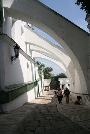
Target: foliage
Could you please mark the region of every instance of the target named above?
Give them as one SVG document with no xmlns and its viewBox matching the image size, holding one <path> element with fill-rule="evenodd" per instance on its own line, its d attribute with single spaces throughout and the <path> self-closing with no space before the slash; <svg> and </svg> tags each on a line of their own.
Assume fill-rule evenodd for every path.
<svg viewBox="0 0 90 134">
<path fill-rule="evenodd" d="M 36 62 L 37 66 L 38 64 L 38 69 L 41 70 L 43 68 L 45 68 L 45 65 L 37 61 Z"/>
<path fill-rule="evenodd" d="M 52 71 L 54 70 L 50 67 L 45 67 L 45 65 L 37 61 L 36 62 L 37 66 L 38 64 L 38 70 L 42 70 L 43 67 L 44 79 L 51 79 L 52 76 L 51 71 Z"/>
<path fill-rule="evenodd" d="M 90 14 L 90 0 L 76 0 L 78 1 L 74 4 L 80 5 L 82 10 L 85 10 L 87 14 Z"/>
<path fill-rule="evenodd" d="M 46 67 L 45 69 L 44 67 L 44 79 L 51 79 L 52 77 L 51 71 L 52 71 L 54 70 L 50 67 Z"/>
<path fill-rule="evenodd" d="M 42 70 L 43 67 L 44 79 L 51 79 L 53 81 L 58 81 L 58 78 L 67 78 L 67 76 L 63 73 L 59 74 L 56 76 L 54 76 L 51 72 L 54 70 L 50 67 L 45 67 L 45 65 L 37 61 L 36 62 L 37 66 L 38 64 L 38 70 Z"/>
<path fill-rule="evenodd" d="M 52 77 L 52 81 L 58 81 L 58 78 L 67 78 L 67 77 L 64 73 L 60 73 L 62 74 L 59 74 L 55 76 Z"/>
</svg>

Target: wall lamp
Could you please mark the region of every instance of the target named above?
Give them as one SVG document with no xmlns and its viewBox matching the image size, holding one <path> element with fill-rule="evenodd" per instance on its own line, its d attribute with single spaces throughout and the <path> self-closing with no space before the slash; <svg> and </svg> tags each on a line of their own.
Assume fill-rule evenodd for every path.
<svg viewBox="0 0 90 134">
<path fill-rule="evenodd" d="M 15 56 L 11 56 L 11 61 L 16 60 L 16 57 L 17 59 L 19 55 L 19 51 L 20 47 L 16 44 L 13 48 L 14 48 Z"/>
</svg>

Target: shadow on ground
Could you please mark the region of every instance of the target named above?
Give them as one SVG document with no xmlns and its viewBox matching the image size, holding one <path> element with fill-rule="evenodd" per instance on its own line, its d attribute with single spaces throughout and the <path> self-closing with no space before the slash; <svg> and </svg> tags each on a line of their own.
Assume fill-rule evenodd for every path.
<svg viewBox="0 0 90 134">
<path fill-rule="evenodd" d="M 57 98 L 54 97 L 53 94 L 47 94 L 45 98 L 45 96 L 42 97 L 44 97 L 42 101 L 41 100 L 40 104 L 30 103 L 30 109 L 31 107 L 31 106 L 35 106 L 30 113 L 28 113 L 26 117 L 25 117 L 21 123 L 19 123 L 17 128 L 14 133 L 15 134 L 51 134 L 49 133 L 54 134 L 85 134 L 85 133 L 89 134 L 90 132 L 81 126 L 74 122 L 70 119 L 66 117 L 58 111 L 57 106 Z M 27 104 L 25 104 L 24 107 L 28 107 L 29 109 L 29 103 Z"/>
</svg>

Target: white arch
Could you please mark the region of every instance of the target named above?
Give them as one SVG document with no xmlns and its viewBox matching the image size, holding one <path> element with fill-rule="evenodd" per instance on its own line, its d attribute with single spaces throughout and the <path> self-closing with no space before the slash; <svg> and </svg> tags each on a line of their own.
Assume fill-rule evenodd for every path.
<svg viewBox="0 0 90 134">
<path fill-rule="evenodd" d="M 52 57 L 53 55 L 51 53 L 49 53 L 51 59 L 53 59 L 54 61 L 57 61 L 58 63 L 61 63 L 64 66 L 65 70 L 68 70 L 69 71 L 70 70 L 70 72 L 69 73 L 71 73 L 72 78 L 73 82 L 75 82 L 75 78 L 74 78 L 75 76 L 74 76 L 74 73 L 72 72 L 71 71 L 73 70 L 73 71 L 75 71 L 73 70 L 73 65 L 72 65 L 72 69 L 70 69 L 68 70 L 68 68 L 64 64 L 66 63 L 66 59 L 64 59 L 64 61 L 62 60 L 62 58 L 59 59 L 59 60 L 57 60 L 57 57 Z M 32 45 L 30 44 L 30 48 L 32 51 L 35 51 L 34 53 L 32 53 L 32 55 L 33 57 L 36 57 L 37 54 L 36 52 L 42 53 L 41 52 L 45 52 L 45 54 L 43 54 L 44 55 L 46 54 L 46 57 L 48 57 L 47 53 L 48 54 L 48 50 L 46 50 L 42 48 L 40 46 L 39 47 L 38 46 Z M 65 63 L 64 63 L 65 62 Z M 64 63 L 64 64 L 63 64 Z M 66 72 L 66 71 L 65 71 Z"/>
<path fill-rule="evenodd" d="M 25 36 L 25 41 L 28 45 L 29 43 L 35 46 L 37 46 L 47 51 L 48 51 L 48 53 L 55 57 L 56 57 L 56 59 L 61 61 L 61 63 L 62 61 L 64 65 L 69 69 L 70 64 L 72 64 L 71 58 L 64 52 L 66 51 L 64 51 L 59 47 L 49 41 L 40 35 L 33 31 L 25 27 L 24 31 L 25 30 L 24 34 Z"/>
<path fill-rule="evenodd" d="M 52 58 L 57 60 L 56 57 L 53 56 L 53 55 L 43 48 L 30 44 L 30 50 L 39 52 L 44 53 L 45 56 L 45 54 L 50 56 Z"/>
<path fill-rule="evenodd" d="M 33 54 L 35 58 L 41 58 L 51 61 L 61 68 L 66 74 L 68 77 L 70 81 L 70 86 L 71 84 L 70 89 L 72 91 L 74 91 L 73 81 L 72 77 L 70 73 L 64 66 L 62 63 L 56 60 L 46 56 L 46 55 L 40 53 L 35 51 L 31 52 L 33 53 L 35 54 Z"/>
<path fill-rule="evenodd" d="M 57 46 L 40 35 L 30 29 L 29 29 L 25 27 L 24 31 L 25 37 L 25 42 L 31 45 L 30 47 L 31 49 L 33 48 L 34 50 L 38 50 L 39 52 L 41 51 L 45 52 L 54 57 L 65 66 L 66 70 L 70 70 L 69 71 L 72 77 L 74 83 L 75 81 L 75 70 L 74 70 L 75 68 L 73 64 L 73 63 L 70 58 L 65 52 L 63 49 Z M 43 47 L 42 45 L 43 43 Z"/>
<path fill-rule="evenodd" d="M 29 23 L 31 23 L 38 27 L 49 34 L 50 35 L 65 48 L 69 55 L 72 59 L 77 70 L 77 73 L 80 79 L 80 83 L 82 90 L 82 92 L 85 92 L 85 88 L 87 91 L 88 84 L 88 80 L 87 73 L 88 75 L 87 69 L 88 67 L 86 57 L 88 53 L 89 42 L 88 33 L 85 32 L 79 28 L 74 25 L 63 17 L 51 10 L 45 6 L 36 1 L 32 0 L 27 0 L 27 2 L 24 0 L 17 0 L 11 1 L 3 0 L 3 5 L 8 13 L 8 16 L 14 17 L 15 18 L 20 19 Z M 82 53 L 80 53 L 81 47 L 82 49 Z M 40 10 L 41 12 L 42 10 L 42 16 L 41 14 Z M 79 32 L 79 37 L 78 35 Z M 84 60 L 84 65 L 83 63 Z M 87 82 L 87 86 L 86 84 Z"/>
</svg>

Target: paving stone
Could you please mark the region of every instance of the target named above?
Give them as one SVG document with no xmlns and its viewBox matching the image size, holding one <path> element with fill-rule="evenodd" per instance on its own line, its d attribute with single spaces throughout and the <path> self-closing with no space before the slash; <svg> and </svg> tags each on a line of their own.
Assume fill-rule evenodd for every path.
<svg viewBox="0 0 90 134">
<path fill-rule="evenodd" d="M 53 130 L 48 130 L 44 133 L 47 134 L 59 134 L 59 132 L 52 129 Z"/>
<path fill-rule="evenodd" d="M 48 125 L 46 127 L 45 125 L 45 130 L 52 130 L 54 128 L 52 126 Z"/>
<path fill-rule="evenodd" d="M 38 132 L 43 133 L 45 132 L 45 131 L 44 127 L 37 127 L 35 133 L 40 133 Z"/>
<path fill-rule="evenodd" d="M 26 126 L 25 131 L 28 131 L 35 132 L 36 128 L 37 127 L 27 127 Z"/>
<path fill-rule="evenodd" d="M 42 124 L 46 124 L 45 125 L 51 122 L 48 121 L 50 120 L 40 120 L 41 125 Z"/>
<path fill-rule="evenodd" d="M 39 123 L 38 121 L 33 121 L 28 124 L 28 121 L 27 123 L 29 127 L 36 127 L 40 124 Z"/>
<path fill-rule="evenodd" d="M 77 106 L 73 104 L 75 103 L 70 102 L 68 105 L 63 102 L 60 106 L 59 104 L 58 106 L 57 99 L 58 98 L 51 98 L 54 97 L 53 92 L 54 91 L 49 91 L 50 93 L 51 94 L 46 94 L 45 92 L 45 96 L 47 95 L 47 98 L 43 97 L 43 99 L 41 99 L 41 103 L 39 99 L 32 101 L 34 103 L 28 104 L 28 103 L 24 105 L 20 108 L 8 114 L 4 114 L 0 115 L 0 134 L 51 134 L 49 133 L 54 134 L 89 134 L 90 132 L 90 108 L 89 108 L 86 106 Z M 52 99 L 52 101 L 50 100 Z M 46 99 L 48 100 L 45 100 Z"/>
<path fill-rule="evenodd" d="M 81 130 L 79 130 L 74 133 L 77 134 L 86 134 L 84 133 L 89 134 L 90 134 L 90 132 L 83 129 Z"/>
<path fill-rule="evenodd" d="M 29 131 L 25 131 L 21 134 L 34 134 L 34 133 Z"/>
</svg>

